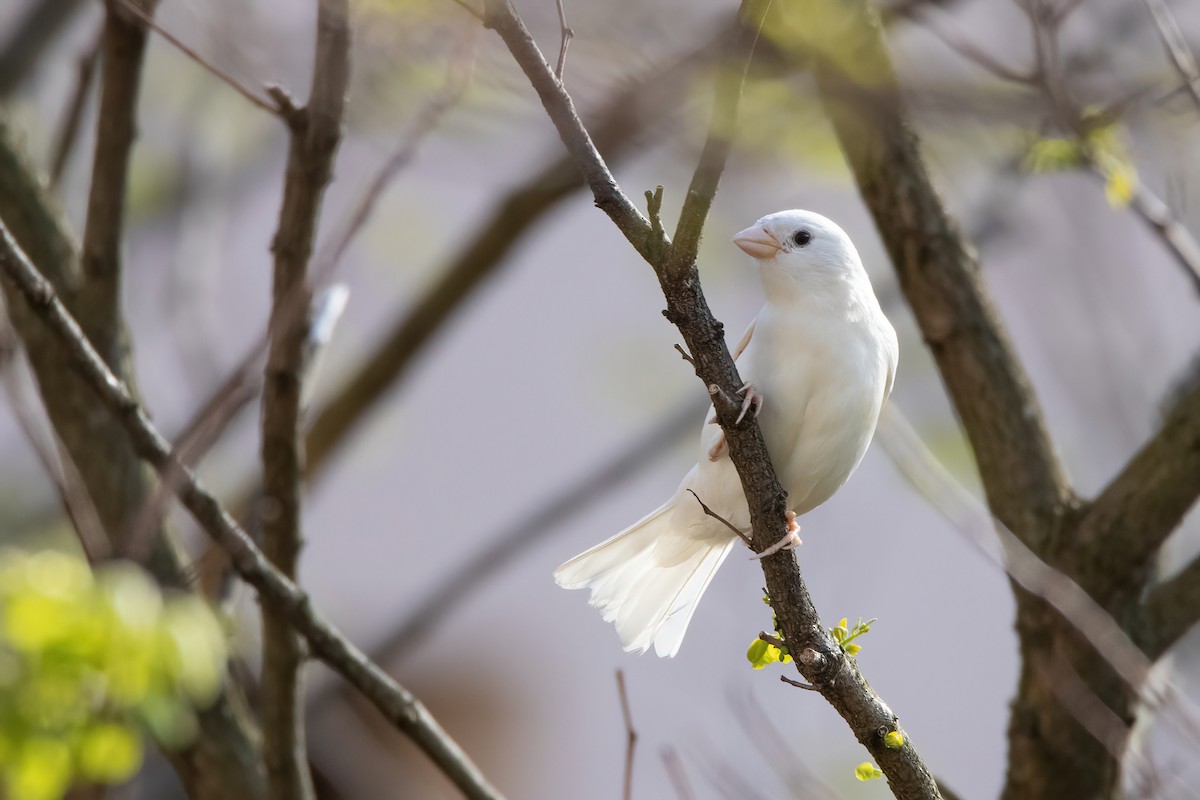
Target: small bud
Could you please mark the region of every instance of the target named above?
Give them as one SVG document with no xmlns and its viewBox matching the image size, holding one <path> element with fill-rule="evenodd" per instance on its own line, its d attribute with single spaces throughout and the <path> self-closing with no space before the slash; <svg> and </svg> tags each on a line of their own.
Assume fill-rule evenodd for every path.
<svg viewBox="0 0 1200 800">
<path fill-rule="evenodd" d="M 868 781 L 880 778 L 884 774 L 876 766 L 869 762 L 863 762 L 855 768 L 855 777 L 860 781 Z"/>
<path fill-rule="evenodd" d="M 903 747 L 905 743 L 904 735 L 898 730 L 896 731 L 891 731 L 884 736 L 884 746 L 890 749 L 899 749 Z"/>
</svg>

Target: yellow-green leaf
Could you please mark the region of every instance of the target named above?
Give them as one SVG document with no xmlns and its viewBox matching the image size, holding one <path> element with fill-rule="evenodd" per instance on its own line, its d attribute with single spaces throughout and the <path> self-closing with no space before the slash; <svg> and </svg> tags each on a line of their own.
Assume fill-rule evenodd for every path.
<svg viewBox="0 0 1200 800">
<path fill-rule="evenodd" d="M 855 768 L 855 777 L 860 781 L 869 781 L 882 777 L 883 772 L 870 762 L 863 762 Z"/>
<path fill-rule="evenodd" d="M 125 726 L 109 723 L 103 723 L 88 728 L 83 734 L 79 747 L 79 769 L 84 778 L 103 783 L 121 783 L 132 777 L 140 767 L 142 759 L 142 746 L 137 734 Z"/>
</svg>

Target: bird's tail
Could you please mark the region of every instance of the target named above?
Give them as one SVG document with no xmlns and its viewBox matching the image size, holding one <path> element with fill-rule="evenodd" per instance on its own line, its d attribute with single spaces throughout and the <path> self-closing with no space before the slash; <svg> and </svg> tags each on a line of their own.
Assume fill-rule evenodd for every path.
<svg viewBox="0 0 1200 800">
<path fill-rule="evenodd" d="M 590 588 L 590 604 L 600 610 L 604 619 L 613 622 L 625 650 L 643 652 L 653 644 L 657 656 L 672 657 L 676 654 L 699 600 L 736 540 L 697 536 L 696 531 L 673 524 L 675 506 L 673 500 L 619 534 L 564 563 L 554 572 L 555 582 L 567 589 Z"/>
</svg>

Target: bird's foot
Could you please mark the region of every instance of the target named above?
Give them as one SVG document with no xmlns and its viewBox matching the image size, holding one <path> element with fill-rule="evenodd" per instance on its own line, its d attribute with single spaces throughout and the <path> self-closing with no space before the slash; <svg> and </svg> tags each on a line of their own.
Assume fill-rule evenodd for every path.
<svg viewBox="0 0 1200 800">
<path fill-rule="evenodd" d="M 799 536 L 800 527 L 798 523 L 794 512 L 788 510 L 786 514 L 787 522 L 787 532 L 784 537 L 757 555 L 752 556 L 752 560 L 759 560 L 783 550 L 791 550 L 801 545 L 802 541 Z"/>
<path fill-rule="evenodd" d="M 747 382 L 737 390 L 737 394 L 743 396 L 743 401 L 740 412 L 735 424 L 740 424 L 752 407 L 754 410 L 754 417 L 757 418 L 761 412 L 764 401 L 764 396 L 756 391 L 756 389 L 752 383 Z"/>
<path fill-rule="evenodd" d="M 723 431 L 719 437 L 717 442 L 710 448 L 707 455 L 709 460 L 715 462 L 724 454 L 726 447 L 726 441 Z"/>
</svg>

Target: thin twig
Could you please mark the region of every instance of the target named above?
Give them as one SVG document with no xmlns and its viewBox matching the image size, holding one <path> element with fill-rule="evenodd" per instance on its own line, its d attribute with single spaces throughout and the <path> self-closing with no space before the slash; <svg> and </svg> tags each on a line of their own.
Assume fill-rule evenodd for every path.
<svg viewBox="0 0 1200 800">
<path fill-rule="evenodd" d="M 1111 616 L 1071 578 L 1048 564 L 1020 540 L 949 473 L 937 458 L 925 445 L 902 413 L 892 404 L 887 404 L 881 416 L 877 434 L 885 452 L 905 477 L 959 530 L 968 534 L 972 542 L 1000 565 L 1013 580 L 1031 593 L 1047 602 L 1071 624 L 1112 667 L 1135 693 L 1142 689 L 1152 664 Z M 992 542 L 1000 544 L 998 553 Z"/>
<path fill-rule="evenodd" d="M 626 731 L 626 750 L 623 786 L 623 800 L 632 800 L 632 783 L 635 753 L 638 735 L 633 725 L 630 707 L 623 670 L 619 669 L 615 672 L 622 715 Z"/>
<path fill-rule="evenodd" d="M 303 543 L 301 504 L 303 469 L 303 432 L 301 426 L 301 404 L 308 324 L 304 313 L 313 303 L 309 270 L 323 195 L 332 178 L 334 158 L 340 143 L 349 78 L 351 39 L 348 0 L 317 0 L 315 51 L 309 99 L 301 113 L 304 119 L 291 121 L 287 163 L 278 226 L 271 246 L 274 258 L 269 348 L 264 373 L 261 432 L 261 454 L 263 489 L 263 553 L 287 577 L 295 582 Z M 314 797 L 305 736 L 302 670 L 305 659 L 304 647 L 285 612 L 268 604 L 262 607 L 263 629 L 262 699 L 263 717 L 263 745 L 270 797 L 274 800 L 303 800 Z"/>
<path fill-rule="evenodd" d="M 1177 219 L 1168 205 L 1139 180 L 1130 199 L 1129 207 L 1142 221 L 1152 229 L 1190 281 L 1196 291 L 1200 294 L 1200 246 L 1187 228 Z M 1108 180 L 1099 169 L 1092 170 L 1103 180 Z"/>
<path fill-rule="evenodd" d="M 68 351 L 72 366 L 123 428 L 134 451 L 163 477 L 173 467 L 180 470 L 179 499 L 205 531 L 227 550 L 240 577 L 256 589 L 263 600 L 286 613 L 292 624 L 306 639 L 314 654 L 362 692 L 395 727 L 410 737 L 467 797 L 491 800 L 501 797 L 451 737 L 442 729 L 419 700 L 383 672 L 313 608 L 307 595 L 268 562 L 263 554 L 217 500 L 187 468 L 183 466 L 132 395 L 126 383 L 111 372 L 58 297 L 53 288 L 32 265 L 0 219 L 0 277 L 22 295 Z"/>
<path fill-rule="evenodd" d="M 158 24 L 131 0 L 118 0 L 123 8 L 135 16 L 149 29 L 155 32 L 182 53 L 211 74 L 235 90 L 254 105 L 277 116 L 286 116 L 287 109 L 268 99 L 262 98 L 231 75 L 215 65 Z"/>
<path fill-rule="evenodd" d="M 99 57 L 103 35 L 101 31 L 94 42 L 79 59 L 75 86 L 54 138 L 49 173 L 49 186 L 52 191 L 58 186 L 67 161 L 77 141 L 83 117 L 83 112 L 92 82 Z"/>
<path fill-rule="evenodd" d="M 640 432 L 621 450 L 568 486 L 556 492 L 529 513 L 521 516 L 495 535 L 486 538 L 488 543 L 472 552 L 469 559 L 449 572 L 425 597 L 403 616 L 392 633 L 370 651 L 371 658 L 378 663 L 389 664 L 403 659 L 451 614 L 467 601 L 493 577 L 531 547 L 562 527 L 567 520 L 582 512 L 624 482 L 631 480 L 641 470 L 694 427 L 697 417 L 705 410 L 693 397 L 678 406 L 648 432 Z M 318 709 L 333 697 L 332 692 L 328 690 L 317 695 L 311 706 Z"/>
<path fill-rule="evenodd" d="M 1200 109 L 1200 74 L 1195 57 L 1181 31 L 1175 18 L 1164 0 L 1143 0 L 1144 4 L 1153 17 L 1158 33 L 1176 70 L 1179 74 L 1198 109 Z"/>
<path fill-rule="evenodd" d="M 780 679 L 781 681 L 797 688 L 815 692 L 820 691 L 818 687 L 812 684 L 797 680 L 784 675 L 780 675 Z"/>
<path fill-rule="evenodd" d="M 575 112 L 574 105 L 508 0 L 487 0 L 486 24 L 498 33 L 532 85 L 564 143 L 591 188 L 597 204 L 658 274 L 668 305 L 668 316 L 680 329 L 704 385 L 742 386 L 731 356 L 721 336 L 713 335 L 719 328 L 695 278 L 694 251 L 723 164 L 727 143 L 719 140 L 712 129 L 692 184 L 698 196 L 685 199 L 689 214 L 680 216 L 686 244 L 677 251 L 654 230 L 621 190 Z M 821 692 L 856 730 L 875 730 L 895 723 L 893 713 L 826 633 L 793 557 L 785 555 L 762 560 L 770 596 L 789 599 L 775 609 L 787 639 L 812 649 L 822 657 L 806 664 L 795 662 L 808 678 L 821 677 Z M 773 469 L 757 421 L 737 427 L 738 407 L 727 399 L 715 404 L 736 470 L 743 478 L 754 535 L 764 549 L 784 535 L 786 498 Z M 881 737 L 863 742 L 888 777 L 894 791 L 907 798 L 937 798 L 938 789 L 912 743 L 898 752 L 886 749 Z M 742 30 L 737 33 L 737 56 L 747 60 L 767 5 L 753 0 L 742 4 Z M 745 63 L 722 73 L 717 107 L 736 107 L 736 103 L 723 103 L 740 85 Z"/>
<path fill-rule="evenodd" d="M 1005 64 L 985 51 L 973 42 L 962 36 L 951 32 L 932 22 L 929 15 L 924 13 L 915 13 L 914 18 L 919 19 L 927 31 L 949 48 L 966 60 L 978 66 L 1000 80 L 1028 87 L 1037 83 L 1038 76 L 1036 71 L 1019 69 Z"/>
<path fill-rule="evenodd" d="M 665 746 L 660 752 L 667 774 L 675 790 L 678 800 L 695 800 L 696 794 L 677 750 L 671 746 Z"/>
<path fill-rule="evenodd" d="M 564 0 L 556 0 L 556 6 L 560 24 L 561 34 L 561 41 L 560 48 L 555 70 L 555 77 L 561 82 L 563 78 L 563 74 L 565 66 L 568 46 L 574 35 L 574 30 L 567 25 L 566 15 L 564 5 Z"/>
<path fill-rule="evenodd" d="M 693 495 L 706 515 L 713 517 L 723 524 L 734 533 L 752 550 L 754 546 L 751 537 L 734 527 L 730 522 L 707 506 L 694 490 L 688 489 L 689 493 Z"/>
<path fill-rule="evenodd" d="M 474 70 L 478 40 L 478 28 L 472 28 L 472 35 L 464 38 L 449 61 L 444 86 L 425 103 L 395 149 L 368 184 L 332 241 L 323 245 L 314 261 L 313 282 L 318 284 L 328 279 L 350 245 L 373 215 L 380 198 L 395 179 L 415 158 L 422 144 L 435 129 L 449 110 L 458 104 L 470 83 Z"/>
<path fill-rule="evenodd" d="M 4 384 L 5 393 L 10 407 L 26 440 L 34 451 L 44 471 L 54 486 L 64 510 L 76 531 L 82 548 L 89 562 L 94 563 L 106 559 L 110 552 L 110 545 L 99 516 L 68 453 L 57 441 L 51 446 L 39 432 L 32 408 L 23 388 L 17 366 L 19 347 L 15 334 L 7 324 L 0 324 L 0 383 Z"/>
</svg>

